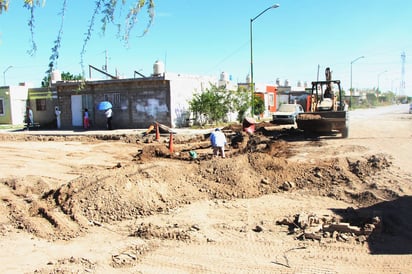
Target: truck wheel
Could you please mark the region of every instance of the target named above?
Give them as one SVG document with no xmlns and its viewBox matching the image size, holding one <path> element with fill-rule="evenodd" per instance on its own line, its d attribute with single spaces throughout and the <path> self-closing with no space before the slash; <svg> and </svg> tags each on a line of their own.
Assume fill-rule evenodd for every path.
<svg viewBox="0 0 412 274">
<path fill-rule="evenodd" d="M 315 137 L 315 135 L 312 131 L 306 130 L 304 130 L 303 134 L 305 139 L 311 139 Z"/>
<path fill-rule="evenodd" d="M 348 127 L 346 127 L 341 131 L 342 135 L 342 138 L 348 138 L 349 132 L 349 131 Z"/>
</svg>

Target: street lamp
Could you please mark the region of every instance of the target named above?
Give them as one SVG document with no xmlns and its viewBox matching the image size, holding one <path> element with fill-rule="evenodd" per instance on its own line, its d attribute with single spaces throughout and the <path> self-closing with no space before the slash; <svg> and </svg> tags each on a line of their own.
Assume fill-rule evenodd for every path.
<svg viewBox="0 0 412 274">
<path fill-rule="evenodd" d="M 270 9 L 278 8 L 279 6 L 279 4 L 275 4 L 267 8 L 261 12 L 256 16 L 255 17 L 250 19 L 250 65 L 250 71 L 251 69 L 250 75 L 250 79 L 251 95 L 252 105 L 251 112 L 252 118 L 254 115 L 254 89 L 253 68 L 253 34 L 252 24 L 254 20 L 255 20 L 263 14 Z"/>
<path fill-rule="evenodd" d="M 6 68 L 3 72 L 4 83 L 4 87 L 6 84 L 6 79 L 5 75 L 8 70 L 14 66 L 11 66 L 10 64 L 10 66 Z"/>
<path fill-rule="evenodd" d="M 397 88 L 394 89 L 394 81 L 396 81 L 400 79 L 398 78 L 394 78 L 396 79 L 392 79 L 391 82 L 391 92 L 394 93 L 395 99 L 396 101 L 396 98 Z"/>
<path fill-rule="evenodd" d="M 377 75 L 377 95 L 379 93 L 380 79 L 380 77 L 382 74 L 387 72 L 387 70 L 386 70 L 382 72 Z"/>
<path fill-rule="evenodd" d="M 350 99 L 349 106 L 351 109 L 352 105 L 352 95 L 353 91 L 352 86 L 352 64 L 356 62 L 358 60 L 364 58 L 364 56 L 361 56 L 357 58 L 352 61 L 351 60 L 350 66 L 351 64 L 350 73 Z"/>
</svg>

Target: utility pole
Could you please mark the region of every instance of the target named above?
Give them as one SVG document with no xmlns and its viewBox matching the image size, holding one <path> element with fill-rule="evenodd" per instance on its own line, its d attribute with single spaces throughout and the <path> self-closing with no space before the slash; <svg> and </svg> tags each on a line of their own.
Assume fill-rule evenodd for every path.
<svg viewBox="0 0 412 274">
<path fill-rule="evenodd" d="M 402 66 L 401 69 L 401 79 L 399 95 L 403 95 L 403 94 L 405 87 L 405 64 L 406 56 L 405 52 L 402 52 L 401 57 Z"/>
</svg>

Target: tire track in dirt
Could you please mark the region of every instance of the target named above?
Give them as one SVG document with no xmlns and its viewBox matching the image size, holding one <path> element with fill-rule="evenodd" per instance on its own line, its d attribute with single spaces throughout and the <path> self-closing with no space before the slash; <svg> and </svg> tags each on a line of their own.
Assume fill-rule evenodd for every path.
<svg viewBox="0 0 412 274">
<path fill-rule="evenodd" d="M 192 244 L 184 246 L 171 246 L 160 248 L 145 257 L 136 268 L 144 273 L 197 273 L 370 273 L 372 266 L 374 273 L 408 273 L 412 267 L 410 256 L 370 255 L 367 251 L 367 247 L 361 247 L 343 246 L 349 244 L 321 246 L 317 243 L 300 243 L 292 240 L 278 241 L 271 241 L 266 239 L 258 241 L 226 241 L 203 244 Z"/>
</svg>

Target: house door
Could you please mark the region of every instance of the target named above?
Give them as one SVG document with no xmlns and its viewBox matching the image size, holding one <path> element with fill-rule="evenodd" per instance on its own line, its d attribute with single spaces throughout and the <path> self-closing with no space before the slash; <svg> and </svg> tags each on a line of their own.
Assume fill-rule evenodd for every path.
<svg viewBox="0 0 412 274">
<path fill-rule="evenodd" d="M 72 121 L 72 126 L 75 127 L 82 127 L 83 125 L 83 121 L 82 102 L 82 95 L 72 95 L 71 97 L 71 101 Z"/>
</svg>

